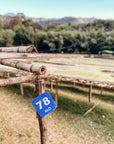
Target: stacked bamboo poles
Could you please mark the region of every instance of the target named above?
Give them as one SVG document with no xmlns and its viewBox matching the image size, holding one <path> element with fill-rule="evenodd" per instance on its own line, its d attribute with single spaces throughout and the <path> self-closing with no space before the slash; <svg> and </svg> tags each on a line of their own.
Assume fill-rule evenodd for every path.
<svg viewBox="0 0 114 144">
<path fill-rule="evenodd" d="M 37 53 L 37 49 L 32 45 L 30 46 L 24 46 L 10 47 L 0 47 L 0 52 L 15 52 L 18 53 L 16 52 L 21 53 L 26 53 L 24 52 L 28 53 L 35 52 Z"/>
</svg>

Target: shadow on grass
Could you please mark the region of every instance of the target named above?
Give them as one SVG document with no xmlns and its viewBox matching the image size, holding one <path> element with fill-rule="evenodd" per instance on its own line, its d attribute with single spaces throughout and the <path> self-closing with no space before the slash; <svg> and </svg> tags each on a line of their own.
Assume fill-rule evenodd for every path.
<svg viewBox="0 0 114 144">
<path fill-rule="evenodd" d="M 87 90 L 83 90 L 83 86 L 78 86 L 78 85 L 74 87 L 73 85 L 65 85 L 67 84 L 63 85 L 64 83 L 61 84 L 59 84 L 59 89 L 63 91 L 73 93 L 71 94 L 75 93 L 73 94 L 79 94 L 81 96 L 86 96 L 86 98 L 89 94 L 89 87 L 87 86 L 85 86 L 86 89 L 87 87 L 88 91 Z M 103 93 L 101 97 L 100 94 L 100 88 L 96 87 L 94 87 L 93 90 L 99 90 L 99 94 L 94 92 L 92 94 L 93 97 L 98 98 L 101 100 L 102 100 L 106 102 L 106 101 L 109 102 L 114 103 L 114 95 L 111 95 L 110 92 L 114 92 L 113 90 L 110 90 L 104 89 L 104 93 L 103 91 L 104 95 Z M 50 84 L 45 85 L 49 88 L 50 88 Z M 109 92 L 109 94 L 105 94 L 105 91 Z M 55 83 L 54 86 L 55 88 Z"/>
<path fill-rule="evenodd" d="M 102 96 L 101 96 L 97 94 L 93 93 L 92 96 L 100 99 L 101 100 L 106 101 L 104 102 L 109 102 L 114 103 L 114 96 L 110 95 L 103 94 Z"/>
<path fill-rule="evenodd" d="M 61 95 L 59 95 L 58 100 L 58 108 L 61 110 L 69 112 L 72 114 L 83 116 L 83 114 L 89 110 L 91 107 L 92 109 L 93 104 L 91 103 L 86 102 L 79 100 L 74 101 L 74 100 L 71 99 Z M 113 126 L 114 120 L 114 112 L 106 109 L 99 106 L 98 106 L 94 108 L 86 117 L 95 122 L 98 123 L 105 125 L 105 124 L 110 126 Z M 107 119 L 103 119 L 102 117 L 103 115 L 107 117 Z M 54 93 L 51 92 L 51 95 L 54 99 Z"/>
<path fill-rule="evenodd" d="M 64 91 L 67 92 L 67 91 L 72 93 L 76 93 L 86 96 L 88 96 L 88 92 L 86 91 L 80 90 L 79 88 L 72 86 L 74 85 L 70 86 L 64 85 L 59 85 L 58 89 L 59 87 L 59 89 Z M 49 88 L 50 88 L 50 84 L 45 85 Z M 55 88 L 55 85 L 54 86 Z M 89 90 L 88 89 L 88 91 L 89 91 Z"/>
<path fill-rule="evenodd" d="M 93 105 L 92 103 L 85 102 L 80 100 L 76 100 L 76 101 L 62 95 L 59 95 L 58 100 L 58 109 L 60 109 L 62 111 L 66 111 L 76 116 L 76 115 L 83 116 L 84 113 L 90 109 Z M 97 106 L 94 110 L 90 112 L 87 116 L 89 118 L 93 121 L 97 123 L 106 124 L 112 126 L 113 126 L 114 120 L 114 112 L 110 111 L 99 106 Z M 24 96 L 20 98 L 27 99 L 28 99 L 32 100 L 35 96 L 34 91 L 34 87 L 26 86 L 24 84 Z M 12 85 L 14 86 L 9 86 L 2 89 L 4 89 L 12 93 L 20 94 L 20 85 Z M 50 92 L 51 95 L 54 99 L 55 95 L 53 92 Z M 107 119 L 103 119 L 102 116 L 103 115 L 107 117 Z"/>
<path fill-rule="evenodd" d="M 35 92 L 34 87 L 30 87 L 30 86 L 23 85 L 23 89 L 24 93 L 23 97 L 26 97 L 24 98 L 28 97 L 27 98 L 32 97 L 34 98 L 35 96 Z M 20 85 L 18 84 L 14 84 L 16 85 L 13 85 L 5 87 L 6 90 L 7 88 L 7 90 L 17 94 L 21 94 L 20 89 Z"/>
</svg>

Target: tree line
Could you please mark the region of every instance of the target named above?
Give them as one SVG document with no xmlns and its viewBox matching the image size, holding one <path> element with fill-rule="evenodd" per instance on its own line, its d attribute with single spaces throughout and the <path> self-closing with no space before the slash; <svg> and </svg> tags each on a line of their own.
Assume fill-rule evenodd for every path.
<svg viewBox="0 0 114 144">
<path fill-rule="evenodd" d="M 114 34 L 114 20 L 97 20 L 91 23 L 79 24 L 73 24 L 69 22 L 68 23 L 67 25 L 57 24 L 59 23 L 54 23 L 52 24 L 48 22 L 46 26 L 47 27 L 42 27 L 39 23 L 31 21 L 33 19 L 29 19 L 24 16 L 24 14 L 20 13 L 16 15 L 18 16 L 13 17 L 9 20 L 4 20 L 3 22 L 0 18 L 0 47 L 12 46 L 31 45 L 35 45 L 38 51 L 48 52 L 65 53 L 90 53 L 97 54 L 100 52 L 98 51 L 107 50 L 113 50 L 114 52 L 114 35 L 112 36 L 108 36 L 107 38 L 107 35 Z M 58 49 L 60 48 L 69 46 L 74 44 L 80 44 L 78 45 L 70 48 L 62 49 Z M 97 39 L 101 37 L 104 37 L 101 39 Z"/>
</svg>

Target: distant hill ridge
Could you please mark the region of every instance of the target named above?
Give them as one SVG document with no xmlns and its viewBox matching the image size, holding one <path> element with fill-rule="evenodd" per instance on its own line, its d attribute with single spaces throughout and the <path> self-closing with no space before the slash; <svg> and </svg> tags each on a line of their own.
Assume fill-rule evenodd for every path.
<svg viewBox="0 0 114 144">
<path fill-rule="evenodd" d="M 85 23 L 89 23 L 94 21 L 97 19 L 95 17 L 87 18 L 82 18 L 70 17 L 56 18 L 38 18 L 28 17 L 26 18 L 30 18 L 35 22 L 37 22 L 43 26 L 44 26 L 48 23 L 55 23 L 66 24 L 70 23 L 74 24 Z M 13 13 L 6 13 L 6 14 L 2 16 L 6 19 L 6 17 L 13 17 L 17 15 Z"/>
<path fill-rule="evenodd" d="M 91 18 L 81 18 L 69 17 L 66 17 L 62 18 L 54 18 L 50 19 L 46 18 L 30 18 L 35 22 L 37 22 L 44 26 L 48 23 L 55 23 L 68 24 L 69 22 L 73 24 L 80 23 L 87 23 L 92 22 L 96 20 L 97 19 L 93 17 Z"/>
</svg>

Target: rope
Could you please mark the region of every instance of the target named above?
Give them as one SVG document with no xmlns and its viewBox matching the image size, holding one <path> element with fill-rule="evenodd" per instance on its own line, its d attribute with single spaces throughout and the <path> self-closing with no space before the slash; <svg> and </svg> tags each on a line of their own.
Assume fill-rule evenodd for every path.
<svg viewBox="0 0 114 144">
<path fill-rule="evenodd" d="M 51 50 L 47 50 L 39 51 L 39 53 L 46 52 L 51 52 L 61 50 L 70 48 L 82 45 L 83 44 L 91 43 L 93 39 L 91 40 L 90 40 L 83 42 L 75 44 L 68 46 L 60 48 L 58 48 Z M 114 36 L 114 33 L 104 36 L 94 39 L 94 40 L 98 40 L 96 41 L 103 39 L 108 38 L 106 37 Z"/>
</svg>

